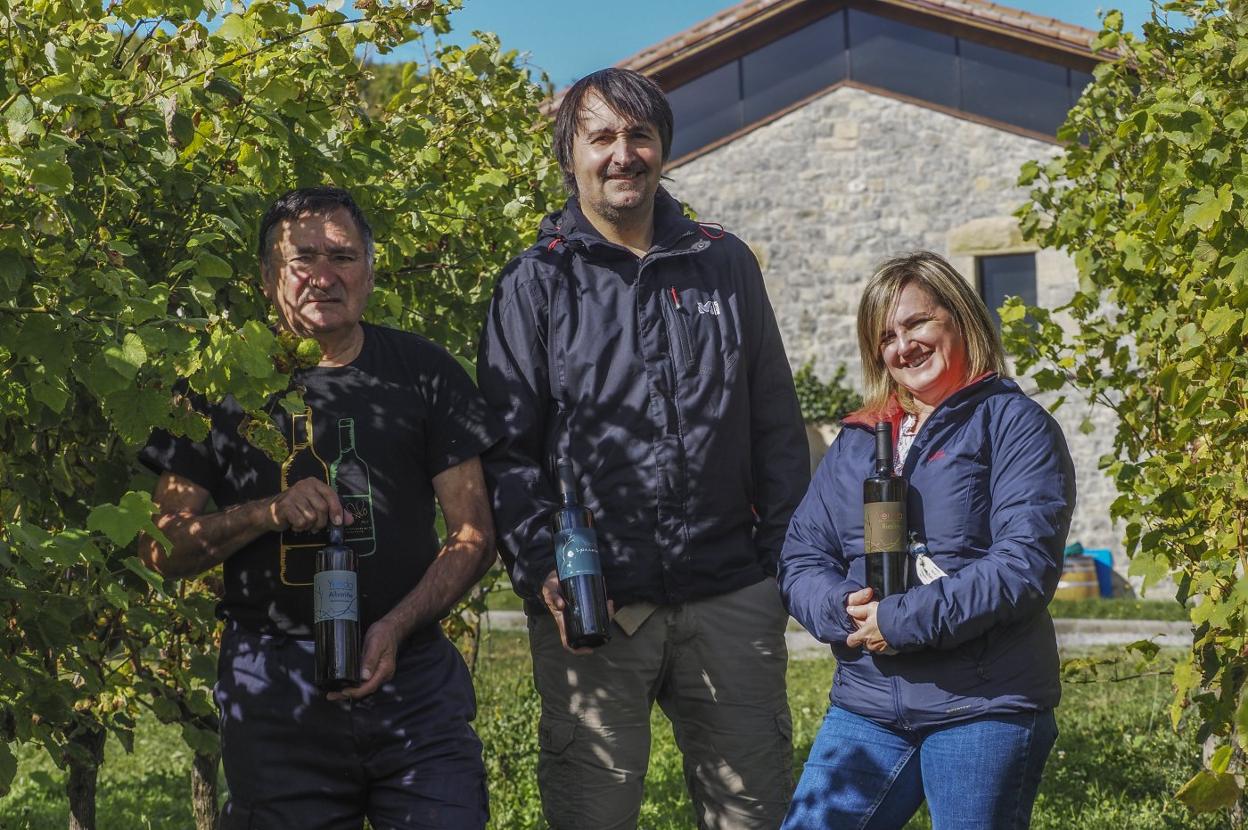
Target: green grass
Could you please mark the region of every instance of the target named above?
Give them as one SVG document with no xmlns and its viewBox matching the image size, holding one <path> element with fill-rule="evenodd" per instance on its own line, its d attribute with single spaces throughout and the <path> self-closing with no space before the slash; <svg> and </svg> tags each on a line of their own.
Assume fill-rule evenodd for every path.
<svg viewBox="0 0 1248 830">
<path fill-rule="evenodd" d="M 134 752 L 129 755 L 111 735 L 105 749 L 105 761 L 97 786 L 97 830 L 179 830 L 193 827 L 190 803 L 190 772 L 192 753 L 181 738 L 180 727 L 160 724 L 154 717 L 140 717 L 134 743 Z M 42 749 L 23 747 L 18 750 L 18 771 L 11 793 L 0 801 L 0 828 L 7 830 L 61 830 L 68 825 L 68 806 L 64 788 L 66 776 Z"/>
<path fill-rule="evenodd" d="M 1168 796 L 1198 769 L 1199 753 L 1190 730 L 1175 736 L 1168 724 L 1169 685 L 1167 677 L 1150 677 L 1117 683 L 1067 684 L 1058 717 L 1061 734 L 1049 763 L 1033 820 L 1035 830 L 1154 830 L 1227 828 L 1227 816 L 1194 816 Z M 527 645 L 521 632 L 495 631 L 484 641 L 478 675 L 479 716 L 476 724 L 483 741 L 491 791 L 492 829 L 516 830 L 541 826 L 535 776 L 539 703 L 531 680 Z M 135 828 L 189 828 L 189 754 L 174 727 L 165 726 L 141 719 L 135 754 L 127 755 L 110 739 L 101 779 L 98 812 L 100 830 L 131 830 Z M 40 753 L 24 748 L 19 753 L 19 774 L 13 792 L 0 802 L 0 827 L 11 830 L 59 830 L 67 825 L 63 775 Z M 640 826 L 648 830 L 687 830 L 695 825 L 685 793 L 680 761 L 669 726 L 655 707 L 654 742 Z M 795 768 L 798 772 L 825 711 L 832 668 L 830 659 L 791 661 L 789 672 L 790 701 L 794 720 Z M 907 830 L 931 827 L 924 814 L 909 823 Z"/>
<path fill-rule="evenodd" d="M 1053 600 L 1048 607 L 1053 618 L 1068 618 L 1133 620 L 1189 621 L 1189 610 L 1174 600 L 1151 600 L 1120 598 L 1107 599 L 1101 598 L 1075 600 Z"/>
<path fill-rule="evenodd" d="M 523 601 L 513 590 L 508 579 L 505 577 L 495 582 L 492 589 L 486 599 L 487 609 L 493 611 L 523 611 Z"/>
</svg>

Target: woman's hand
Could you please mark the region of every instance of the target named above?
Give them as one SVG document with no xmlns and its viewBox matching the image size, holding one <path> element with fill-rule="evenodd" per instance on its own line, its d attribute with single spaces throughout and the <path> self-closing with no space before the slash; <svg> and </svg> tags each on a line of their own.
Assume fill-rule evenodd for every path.
<svg viewBox="0 0 1248 830">
<path fill-rule="evenodd" d="M 898 653 L 886 641 L 878 626 L 877 619 L 878 601 L 872 601 L 873 591 L 868 587 L 851 593 L 847 598 L 847 612 L 857 625 L 857 630 L 847 638 L 846 645 L 850 647 L 864 647 L 872 653 L 890 655 Z"/>
</svg>

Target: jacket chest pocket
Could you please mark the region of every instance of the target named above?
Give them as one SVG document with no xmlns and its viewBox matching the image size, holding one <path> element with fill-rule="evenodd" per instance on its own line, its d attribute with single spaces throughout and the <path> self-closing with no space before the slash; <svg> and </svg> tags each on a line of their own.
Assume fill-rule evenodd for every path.
<svg viewBox="0 0 1248 830">
<path fill-rule="evenodd" d="M 684 374 L 722 375 L 731 371 L 736 365 L 740 348 L 737 326 L 731 305 L 720 299 L 717 293 L 701 287 L 685 287 L 671 285 L 664 287 L 661 304 L 674 366 Z"/>
<path fill-rule="evenodd" d="M 915 517 L 911 516 L 911 527 L 919 531 L 934 552 L 960 550 L 966 553 L 982 546 L 987 538 L 990 518 L 989 480 L 989 466 L 978 446 L 953 448 L 946 445 L 924 448 L 924 456 L 912 473 L 910 479 L 912 513 L 917 505 L 922 525 L 916 525 Z"/>
</svg>

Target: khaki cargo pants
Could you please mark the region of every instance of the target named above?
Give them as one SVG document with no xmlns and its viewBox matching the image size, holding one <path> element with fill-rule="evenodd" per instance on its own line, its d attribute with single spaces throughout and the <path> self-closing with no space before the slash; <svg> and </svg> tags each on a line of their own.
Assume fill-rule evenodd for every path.
<svg viewBox="0 0 1248 830">
<path fill-rule="evenodd" d="M 684 775 L 699 827 L 708 830 L 771 830 L 780 826 L 792 793 L 792 729 L 785 684 L 787 653 L 784 637 L 787 619 L 773 578 L 722 596 L 654 609 L 629 636 L 615 621 L 611 641 L 588 656 L 564 652 L 550 614 L 532 615 L 528 621 L 536 687 L 542 700 L 538 775 L 544 813 L 553 830 L 612 830 L 637 826 L 650 750 L 650 711 L 656 700 L 669 719 L 684 760 Z"/>
</svg>

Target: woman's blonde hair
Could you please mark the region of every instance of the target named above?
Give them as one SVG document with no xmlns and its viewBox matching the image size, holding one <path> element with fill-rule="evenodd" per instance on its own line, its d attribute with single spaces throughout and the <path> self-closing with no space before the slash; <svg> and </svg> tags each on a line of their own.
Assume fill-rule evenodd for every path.
<svg viewBox="0 0 1248 830">
<path fill-rule="evenodd" d="M 920 251 L 891 259 L 884 263 L 869 280 L 860 301 L 857 317 L 857 327 L 864 385 L 864 404 L 861 411 L 872 413 L 883 411 L 894 394 L 906 411 L 914 411 L 915 405 L 910 394 L 892 378 L 883 360 L 880 344 L 889 319 L 905 286 L 917 281 L 950 315 L 967 351 L 967 381 L 989 372 L 1006 375 L 1004 354 L 999 335 L 991 321 L 986 305 L 969 283 L 942 257 L 932 252 Z"/>
</svg>

